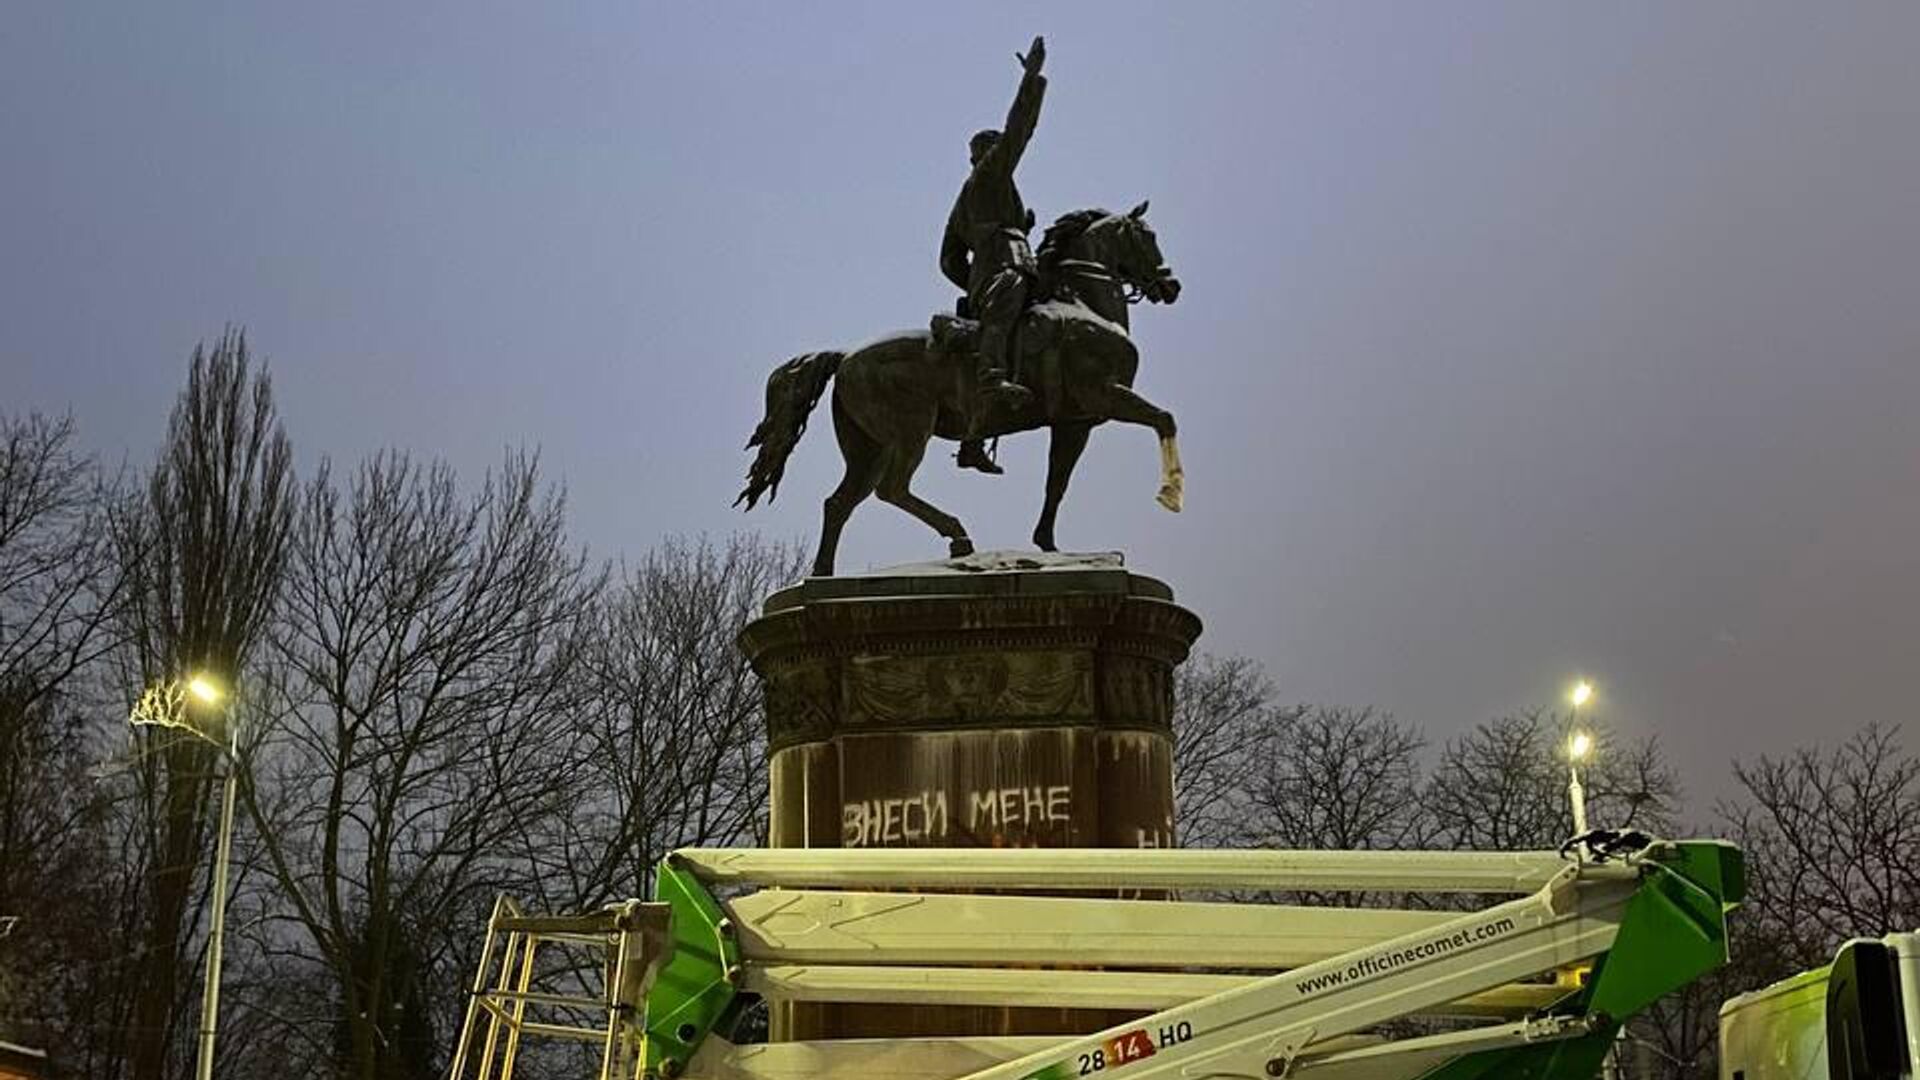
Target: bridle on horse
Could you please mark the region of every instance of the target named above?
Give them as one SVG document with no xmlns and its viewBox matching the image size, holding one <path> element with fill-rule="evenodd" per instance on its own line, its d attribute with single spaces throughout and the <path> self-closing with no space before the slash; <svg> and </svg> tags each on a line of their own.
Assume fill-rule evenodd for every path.
<svg viewBox="0 0 1920 1080">
<path fill-rule="evenodd" d="M 1136 283 L 1121 275 L 1122 265 L 1117 258 L 1108 264 L 1121 287 L 1121 295 L 1127 305 L 1136 305 L 1151 298 L 1150 293 L 1152 282 L 1145 286 Z M 1137 224 L 1130 219 L 1127 226 L 1130 230 L 1137 229 Z"/>
</svg>

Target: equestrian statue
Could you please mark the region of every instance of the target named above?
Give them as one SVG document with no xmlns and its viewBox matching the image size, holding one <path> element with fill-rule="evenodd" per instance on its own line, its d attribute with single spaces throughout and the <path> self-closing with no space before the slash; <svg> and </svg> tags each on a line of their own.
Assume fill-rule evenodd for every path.
<svg viewBox="0 0 1920 1080">
<path fill-rule="evenodd" d="M 1038 37 L 1019 59 L 1024 74 L 1004 129 L 977 132 L 969 142 L 971 168 L 949 216 L 941 247 L 940 270 L 965 293 L 953 314 L 936 314 L 928 330 L 890 334 L 849 353 L 828 350 L 803 354 L 776 368 L 766 384 L 766 412 L 747 445 L 758 450 L 736 505 L 774 499 L 788 459 L 817 403 L 832 383 L 831 411 L 846 473 L 826 502 L 813 575 L 831 576 L 840 535 L 853 510 L 871 494 L 902 509 L 947 538 L 953 558 L 974 553 L 962 522 L 911 493 L 911 481 L 933 436 L 959 442 L 958 465 L 999 474 L 984 440 L 1045 427 L 1051 436 L 1044 504 L 1031 539 L 1043 551 L 1054 552 L 1057 510 L 1093 427 L 1110 420 L 1144 425 L 1158 434 L 1161 450 L 1160 504 L 1176 513 L 1181 508 L 1183 481 L 1173 416 L 1131 390 L 1139 358 L 1129 334 L 1129 306 L 1136 302 L 1173 303 L 1182 287 L 1163 259 L 1143 202 L 1124 214 L 1092 208 L 1065 213 L 1047 228 L 1036 252 L 1028 240 L 1035 219 L 1014 185 L 1013 172 L 1036 126 L 1045 88 L 1045 42 Z"/>
</svg>

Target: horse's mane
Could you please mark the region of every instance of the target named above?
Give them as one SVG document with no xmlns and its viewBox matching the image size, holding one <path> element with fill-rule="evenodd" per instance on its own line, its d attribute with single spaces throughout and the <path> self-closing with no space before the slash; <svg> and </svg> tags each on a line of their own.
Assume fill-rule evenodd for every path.
<svg viewBox="0 0 1920 1080">
<path fill-rule="evenodd" d="M 1046 229 L 1036 255 L 1042 267 L 1049 269 L 1063 257 L 1066 249 L 1096 221 L 1111 216 L 1111 212 L 1103 208 L 1096 207 L 1071 211 L 1063 214 Z"/>
</svg>

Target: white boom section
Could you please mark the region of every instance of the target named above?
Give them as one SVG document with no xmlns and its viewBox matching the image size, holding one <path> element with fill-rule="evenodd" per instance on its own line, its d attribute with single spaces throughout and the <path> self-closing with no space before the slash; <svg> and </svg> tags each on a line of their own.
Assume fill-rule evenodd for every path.
<svg viewBox="0 0 1920 1080">
<path fill-rule="evenodd" d="M 1295 1064 L 1287 1076 L 1301 1080 L 1414 1080 L 1453 1059 L 1473 1052 L 1574 1037 L 1589 1033 L 1595 1027 L 1589 1017 L 1543 1019 L 1417 1038 L 1350 1050 L 1314 1045 Z"/>
<path fill-rule="evenodd" d="M 1257 980 L 1260 976 L 1120 971 L 1083 971 L 905 966 L 864 966 L 748 965 L 743 976 L 744 990 L 784 1001 L 846 1003 L 879 1002 L 910 1005 L 986 1005 L 1008 1007 L 1110 1008 L 1154 1011 L 1243 987 Z M 1499 987 L 1423 1011 L 1423 1015 L 1469 1018 L 1513 1018 L 1539 1011 L 1570 992 L 1570 986 L 1531 983 Z"/>
<path fill-rule="evenodd" d="M 1566 859 L 1553 852 L 1509 852 L 1289 851 L 974 849 L 957 859 L 954 852 L 935 849 L 706 849 L 678 850 L 673 859 L 710 884 L 792 888 L 812 886 L 851 889 L 889 889 L 909 881 L 914 889 L 1020 889 L 1035 891 L 1227 889 L 1525 894 L 1538 890 L 1568 865 Z M 1616 863 L 1589 867 L 1597 875 L 1616 869 Z"/>
<path fill-rule="evenodd" d="M 1059 1036 L 993 1037 L 981 1036 L 962 1039 L 897 1039 L 845 1040 L 738 1046 L 716 1038 L 705 1043 L 692 1061 L 688 1076 L 705 1080 L 811 1080 L 856 1077 L 860 1080 L 951 1080 L 1059 1045 Z M 1519 1023 L 1389 1043 L 1373 1037 L 1349 1036 L 1314 1044 L 1288 1075 L 1301 1080 L 1412 1080 L 1456 1057 L 1476 1051 L 1577 1036 L 1590 1030 L 1585 1022 Z"/>
<path fill-rule="evenodd" d="M 1211 1076 L 1238 1077 L 1284 1076 L 1309 1045 L 1599 955 L 1612 945 L 1627 904 L 1637 890 L 1633 881 L 1588 880 L 1581 867 L 1568 867 L 1536 895 L 1457 917 L 1445 923 L 1260 980 L 1242 988 L 1169 1009 L 1096 1034 L 1067 1039 L 1054 1048 L 964 1076 L 966 1080 L 1029 1080 L 1036 1075 L 1080 1075 L 1076 1062 L 1122 1057 L 1129 1080 L 1167 1080 Z"/>
<path fill-rule="evenodd" d="M 785 964 L 1034 965 L 1276 969 L 1297 967 L 1392 938 L 1436 927 L 1457 917 L 1451 912 L 1324 908 L 1088 898 L 767 890 L 726 903 L 747 959 Z"/>
</svg>

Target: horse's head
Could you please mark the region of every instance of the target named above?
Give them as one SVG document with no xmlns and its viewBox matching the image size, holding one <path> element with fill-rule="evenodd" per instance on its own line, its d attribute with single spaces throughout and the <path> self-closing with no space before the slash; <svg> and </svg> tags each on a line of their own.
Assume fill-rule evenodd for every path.
<svg viewBox="0 0 1920 1080">
<path fill-rule="evenodd" d="M 1148 202 L 1144 201 L 1127 213 L 1105 215 L 1087 227 L 1086 239 L 1095 259 L 1107 265 L 1120 280 L 1138 293 L 1138 297 L 1157 303 L 1171 303 L 1177 300 L 1182 285 L 1165 262 L 1152 227 L 1145 220 Z"/>
</svg>

